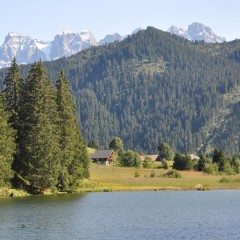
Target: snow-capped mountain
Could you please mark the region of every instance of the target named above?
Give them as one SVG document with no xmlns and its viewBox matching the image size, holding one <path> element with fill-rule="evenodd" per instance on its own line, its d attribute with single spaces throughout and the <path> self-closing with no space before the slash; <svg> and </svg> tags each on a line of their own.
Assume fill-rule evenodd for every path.
<svg viewBox="0 0 240 240">
<path fill-rule="evenodd" d="M 188 32 L 182 29 L 183 28 L 179 28 L 177 27 L 172 25 L 168 30 L 171 34 L 174 34 L 181 37 L 185 38 L 189 40 L 192 40 L 192 37 L 187 33 Z"/>
<path fill-rule="evenodd" d="M 24 64 L 36 61 L 40 59 L 45 60 L 47 60 L 44 51 L 41 51 L 45 48 L 43 46 L 40 50 L 39 46 L 48 45 L 48 43 L 44 43 L 40 41 L 34 40 L 27 36 L 23 36 L 13 32 L 10 32 L 6 37 L 4 42 L 3 44 L 0 48 L 0 67 L 4 67 L 9 66 L 14 56 L 17 58 L 19 63 Z"/>
<path fill-rule="evenodd" d="M 94 37 L 89 30 L 85 30 L 80 33 L 75 32 L 70 30 L 66 30 L 61 33 L 62 34 L 57 34 L 54 39 L 51 43 L 50 50 L 49 59 L 47 60 L 52 60 L 65 56 L 65 57 L 70 56 L 88 47 L 97 45 L 96 39 Z"/>
<path fill-rule="evenodd" d="M 9 66 L 13 58 L 16 57 L 18 64 L 25 64 L 32 63 L 41 59 L 42 61 L 51 60 L 57 59 L 57 58 L 70 56 L 77 53 L 82 50 L 91 46 L 96 46 L 97 42 L 93 35 L 88 30 L 84 30 L 79 33 L 69 30 L 64 30 L 61 34 L 57 34 L 54 38 L 54 40 L 49 42 L 33 39 L 28 36 L 23 36 L 17 33 L 11 32 L 7 35 L 4 42 L 0 48 L 0 68 Z"/>
<path fill-rule="evenodd" d="M 33 39 L 28 36 L 23 36 L 17 33 L 11 32 L 7 35 L 4 42 L 0 48 L 0 68 L 9 66 L 13 58 L 16 57 L 18 64 L 25 64 L 32 63 L 41 59 L 43 61 L 49 61 L 54 60 L 61 57 L 67 57 L 77 53 L 82 50 L 90 47 L 109 43 L 122 40 L 127 36 L 122 36 L 117 33 L 111 35 L 107 35 L 102 39 L 98 43 L 92 34 L 89 30 L 84 30 L 79 33 L 71 30 L 64 30 L 61 34 L 57 34 L 52 41 L 47 41 L 49 42 Z M 211 29 L 200 23 L 194 23 L 189 25 L 187 31 L 177 27 L 171 26 L 168 31 L 173 34 L 183 37 L 189 40 L 203 40 L 206 42 L 221 42 L 225 41 L 225 38 L 217 36 Z M 139 31 L 144 29 L 141 28 L 137 28 L 130 34 L 135 34 Z"/>
<path fill-rule="evenodd" d="M 226 40 L 224 37 L 218 36 L 215 34 L 211 28 L 206 26 L 203 24 L 195 22 L 190 25 L 189 25 L 187 30 L 184 30 L 175 26 L 171 26 L 168 30 L 171 34 L 174 34 L 185 38 L 192 41 L 198 40 L 199 41 L 204 41 L 210 43 L 220 43 L 226 41 Z"/>
</svg>

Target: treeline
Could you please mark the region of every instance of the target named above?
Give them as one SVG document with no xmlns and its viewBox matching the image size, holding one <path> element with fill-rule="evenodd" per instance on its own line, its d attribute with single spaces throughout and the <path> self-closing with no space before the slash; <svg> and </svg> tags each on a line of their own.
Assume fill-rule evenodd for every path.
<svg viewBox="0 0 240 240">
<path fill-rule="evenodd" d="M 38 192 L 48 188 L 63 190 L 75 189 L 78 185 L 81 179 L 89 176 L 89 160 L 85 144 L 80 130 L 75 105 L 68 84 L 68 82 L 62 70 L 56 84 L 56 89 L 47 74 L 42 62 L 34 63 L 31 68 L 25 81 L 20 74 L 19 67 L 14 59 L 11 66 L 8 71 L 4 81 L 5 88 L 0 95 L 0 164 L 1 168 L 0 177 L 0 186 L 6 185 L 11 181 L 14 186 L 23 186 L 27 185 L 33 191 Z"/>
<path fill-rule="evenodd" d="M 174 161 L 173 165 L 173 169 L 180 170 L 191 171 L 189 170 L 202 171 L 206 173 L 211 174 L 223 173 L 228 175 L 239 174 L 240 172 L 240 156 L 234 155 L 236 156 L 227 156 L 224 152 L 223 150 L 218 149 L 214 149 L 214 152 L 212 157 L 202 154 L 201 153 L 200 158 L 192 158 L 191 155 L 187 154 L 176 153 L 176 154 L 173 160 Z"/>
<path fill-rule="evenodd" d="M 205 154 L 200 154 L 200 157 L 193 154 L 177 152 L 175 155 L 172 148 L 168 143 L 164 142 L 160 143 L 158 147 L 158 156 L 155 162 L 148 156 L 143 154 L 140 157 L 139 153 L 130 150 L 126 151 L 124 149 L 124 145 L 122 141 L 119 137 L 114 137 L 109 145 L 109 149 L 113 149 L 115 153 L 114 166 L 128 167 L 141 168 L 141 167 L 150 169 L 159 168 L 169 169 L 172 166 L 173 169 L 183 171 L 201 171 L 210 174 L 223 174 L 232 175 L 240 173 L 240 155 L 228 156 L 223 150 L 215 148 L 211 155 Z M 88 146 L 96 146 L 96 142 L 90 142 Z"/>
<path fill-rule="evenodd" d="M 188 171 L 202 171 L 209 174 L 214 174 L 223 173 L 228 175 L 239 174 L 240 172 L 240 155 L 229 156 L 221 149 L 215 148 L 211 155 L 205 154 L 200 154 L 200 157 L 193 154 L 184 153 L 178 152 L 174 155 L 172 149 L 168 143 L 163 142 L 158 146 L 159 154 L 159 159 L 161 160 L 163 168 L 168 168 L 168 163 L 166 161 L 173 160 L 172 168 L 177 170 Z"/>
</svg>

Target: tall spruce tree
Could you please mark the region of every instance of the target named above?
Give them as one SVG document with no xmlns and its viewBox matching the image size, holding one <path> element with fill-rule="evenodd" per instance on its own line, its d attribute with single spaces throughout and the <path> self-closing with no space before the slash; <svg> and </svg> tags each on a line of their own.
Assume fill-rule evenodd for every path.
<svg viewBox="0 0 240 240">
<path fill-rule="evenodd" d="M 2 95 L 0 93 L 0 186 L 3 186 L 9 184 L 10 180 L 13 176 L 13 172 L 11 168 L 11 167 L 13 160 L 13 155 L 15 151 L 15 147 L 16 147 L 14 140 L 15 135 L 15 131 L 11 128 L 9 122 L 8 124 L 9 119 L 9 115 L 8 112 L 4 111 Z"/>
<path fill-rule="evenodd" d="M 43 66 L 42 62 L 33 64 L 26 81 L 24 95 L 22 104 L 21 119 L 23 124 L 20 148 L 21 150 L 21 174 L 37 189 L 42 190 L 48 188 L 56 187 L 60 164 L 59 157 L 59 141 L 58 118 L 56 99 L 56 92 L 51 80 L 49 79 Z"/>
<path fill-rule="evenodd" d="M 10 124 L 16 132 L 16 135 L 15 140 L 17 145 L 17 149 L 18 149 L 20 138 L 19 134 L 21 125 L 20 122 L 20 104 L 21 96 L 23 91 L 24 83 L 22 76 L 21 76 L 19 67 L 16 62 L 16 58 L 14 58 L 12 62 L 11 66 L 8 70 L 8 72 L 6 78 L 5 78 L 3 83 L 4 83 L 6 87 L 3 92 L 4 94 L 4 106 L 6 111 L 9 112 L 9 122 Z M 16 170 L 18 169 L 19 161 L 18 156 L 18 152 L 20 151 L 17 151 L 15 156 L 14 157 L 13 169 Z"/>
<path fill-rule="evenodd" d="M 59 187 L 62 189 L 66 189 L 73 188 L 77 187 L 80 179 L 89 176 L 89 160 L 85 144 L 79 127 L 78 120 L 76 116 L 76 110 L 74 102 L 66 79 L 63 70 L 61 70 L 59 79 L 57 82 L 57 101 L 59 117 L 60 133 L 61 162 L 61 166 L 59 176 Z"/>
</svg>

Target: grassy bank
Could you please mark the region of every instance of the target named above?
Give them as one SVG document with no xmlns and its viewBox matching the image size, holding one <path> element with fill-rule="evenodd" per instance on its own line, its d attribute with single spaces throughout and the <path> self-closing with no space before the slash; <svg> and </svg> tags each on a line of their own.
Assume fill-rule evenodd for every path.
<svg viewBox="0 0 240 240">
<path fill-rule="evenodd" d="M 107 166 L 102 166 L 94 164 L 91 164 L 90 169 L 91 177 L 88 179 L 83 181 L 78 191 L 88 192 L 95 191 L 130 191 L 153 190 L 200 190 L 223 189 L 240 189 L 240 175 L 229 176 L 225 175 L 208 175 L 201 172 L 186 171 L 180 172 L 182 178 L 169 178 L 162 175 L 168 172 L 168 170 L 160 169 L 143 169 L 127 168 Z M 22 190 L 4 188 L 0 188 L 0 197 L 10 197 L 11 193 L 15 197 L 30 195 Z M 53 191 L 47 191 L 43 194 L 53 194 Z M 135 177 L 136 171 L 140 176 Z"/>
<path fill-rule="evenodd" d="M 201 172 L 185 171 L 181 172 L 182 178 L 173 178 L 163 177 L 164 172 L 165 174 L 169 170 L 157 169 L 152 170 L 150 169 L 141 169 L 127 168 L 103 166 L 92 164 L 90 168 L 91 176 L 89 180 L 83 181 L 82 186 L 79 190 L 82 191 L 121 191 L 128 190 L 126 191 L 134 190 L 132 191 L 141 190 L 189 190 L 196 189 L 200 190 L 213 189 L 240 189 L 240 175 L 229 176 L 223 175 L 208 175 Z M 135 178 L 135 172 L 138 172 L 140 176 Z"/>
<path fill-rule="evenodd" d="M 25 191 L 17 189 L 7 188 L 0 188 L 0 197 L 19 197 L 28 196 L 29 194 Z"/>
</svg>

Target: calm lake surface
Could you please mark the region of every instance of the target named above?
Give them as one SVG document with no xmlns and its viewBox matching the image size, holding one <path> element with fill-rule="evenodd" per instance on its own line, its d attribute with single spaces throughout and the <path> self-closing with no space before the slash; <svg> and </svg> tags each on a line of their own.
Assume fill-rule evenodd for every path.
<svg viewBox="0 0 240 240">
<path fill-rule="evenodd" d="M 119 239 L 134 240 L 145 239 L 149 240 L 160 239 L 196 239 L 223 240 L 240 239 L 240 191 L 234 190 L 223 190 L 219 191 L 168 191 L 146 192 L 120 192 L 98 193 L 72 194 L 57 196 L 38 196 L 21 198 L 5 199 L 0 199 L 0 239 L 9 240 L 21 239 L 22 240 L 45 240 L 52 239 L 63 240 L 74 239 L 91 240 Z"/>
</svg>

